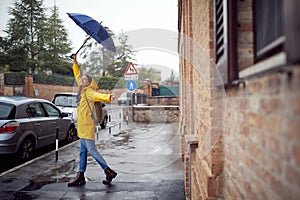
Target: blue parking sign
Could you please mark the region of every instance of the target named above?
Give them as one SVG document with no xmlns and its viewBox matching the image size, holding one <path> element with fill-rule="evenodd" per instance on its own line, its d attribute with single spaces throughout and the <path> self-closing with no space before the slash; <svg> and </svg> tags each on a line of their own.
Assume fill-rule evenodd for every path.
<svg viewBox="0 0 300 200">
<path fill-rule="evenodd" d="M 133 80 L 129 80 L 126 85 L 126 86 L 129 91 L 133 91 L 136 89 L 136 85 L 137 86 L 135 81 Z"/>
</svg>

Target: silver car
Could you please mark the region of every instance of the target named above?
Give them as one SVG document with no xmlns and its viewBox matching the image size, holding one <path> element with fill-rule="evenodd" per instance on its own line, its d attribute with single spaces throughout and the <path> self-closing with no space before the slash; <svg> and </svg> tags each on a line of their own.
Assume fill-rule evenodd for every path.
<svg viewBox="0 0 300 200">
<path fill-rule="evenodd" d="M 26 161 L 31 159 L 37 149 L 56 142 L 57 135 L 59 141 L 63 141 L 72 142 L 76 134 L 74 124 L 67 114 L 62 113 L 55 105 L 48 101 L 43 99 L 30 98 L 18 96 L 0 96 L 0 154 L 16 154 L 16 155 L 20 161 Z"/>
</svg>

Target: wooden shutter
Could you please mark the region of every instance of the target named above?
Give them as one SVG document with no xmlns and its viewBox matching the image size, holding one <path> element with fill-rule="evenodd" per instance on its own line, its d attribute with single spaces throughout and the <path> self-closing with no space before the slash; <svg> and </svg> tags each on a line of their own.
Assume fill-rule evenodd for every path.
<svg viewBox="0 0 300 200">
<path fill-rule="evenodd" d="M 215 79 L 215 83 L 217 86 L 230 84 L 232 80 L 237 79 L 237 28 L 236 30 L 237 24 L 237 18 L 236 1 L 226 0 L 214 0 L 215 16 L 215 62 L 216 66 Z"/>
</svg>

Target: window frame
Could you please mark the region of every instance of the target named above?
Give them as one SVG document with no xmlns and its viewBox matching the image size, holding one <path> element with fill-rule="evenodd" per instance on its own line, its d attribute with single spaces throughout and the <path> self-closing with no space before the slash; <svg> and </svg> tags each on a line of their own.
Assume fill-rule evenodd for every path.
<svg viewBox="0 0 300 200">
<path fill-rule="evenodd" d="M 270 44 L 265 46 L 263 52 L 260 56 L 255 58 L 255 53 L 253 51 L 254 65 L 251 65 L 244 69 L 239 69 L 237 62 L 238 56 L 237 52 L 238 48 L 237 43 L 237 16 L 238 12 L 237 1 L 225 0 L 214 0 L 214 30 L 215 38 L 214 36 L 215 48 L 215 60 L 216 70 L 220 72 L 222 80 L 218 80 L 219 75 L 215 74 L 215 86 L 225 86 L 235 85 L 241 81 L 265 75 L 277 71 L 282 71 L 282 68 L 291 64 L 300 64 L 300 46 L 298 36 L 299 31 L 300 33 L 300 13 L 298 9 L 300 6 L 300 0 L 287 1 L 283 0 L 282 2 L 283 12 L 282 16 L 283 26 L 283 36 L 280 36 Z M 216 16 L 216 2 L 221 1 L 226 8 L 223 12 L 224 19 L 228 20 L 223 22 L 224 30 L 224 44 L 225 46 L 224 53 L 221 58 L 217 57 L 217 43 L 218 39 L 217 35 Z M 271 63 L 271 66 L 267 66 L 263 68 L 257 69 L 257 67 L 262 66 L 264 63 Z M 272 61 L 275 57 L 279 62 L 275 64 Z M 253 24 L 253 35 L 255 35 L 255 24 Z M 280 55 L 279 60 L 277 59 L 277 55 Z M 255 41 L 253 41 L 253 45 L 255 45 Z M 252 6 L 252 12 L 253 10 L 253 4 Z"/>
</svg>

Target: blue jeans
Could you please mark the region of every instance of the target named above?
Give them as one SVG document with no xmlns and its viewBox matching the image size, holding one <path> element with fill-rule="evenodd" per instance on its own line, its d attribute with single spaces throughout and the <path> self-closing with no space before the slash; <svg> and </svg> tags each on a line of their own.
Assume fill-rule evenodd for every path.
<svg viewBox="0 0 300 200">
<path fill-rule="evenodd" d="M 93 140 L 84 139 L 80 138 L 80 159 L 79 170 L 80 172 L 84 172 L 86 171 L 87 161 L 87 152 L 90 152 L 91 155 L 103 169 L 107 168 L 108 166 L 106 162 L 102 156 L 100 154 L 96 148 L 95 143 L 95 141 Z"/>
</svg>

